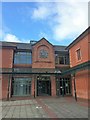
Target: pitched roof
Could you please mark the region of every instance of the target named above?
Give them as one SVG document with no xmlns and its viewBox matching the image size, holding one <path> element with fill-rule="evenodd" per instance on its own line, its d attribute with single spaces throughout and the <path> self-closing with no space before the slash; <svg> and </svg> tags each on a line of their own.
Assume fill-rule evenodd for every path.
<svg viewBox="0 0 90 120">
<path fill-rule="evenodd" d="M 64 46 L 54 45 L 54 50 L 57 51 L 67 51 L 66 48 L 66 46 Z"/>
<path fill-rule="evenodd" d="M 53 46 L 47 39 L 43 37 L 44 38 L 42 38 L 34 44 L 33 45 L 33 46 L 40 42 L 40 41 L 45 40 L 46 41 Z"/>
<path fill-rule="evenodd" d="M 0 46 L 9 46 L 16 47 L 16 45 L 11 43 L 5 42 L 0 42 Z"/>
<path fill-rule="evenodd" d="M 10 42 L 0 42 L 0 46 L 5 47 L 17 47 L 17 49 L 31 49 L 31 44 L 29 43 L 22 43 Z"/>
<path fill-rule="evenodd" d="M 66 47 L 66 49 L 70 49 L 72 47 L 85 37 L 86 35 L 90 33 L 90 25 L 86 30 L 75 39 L 71 44 Z"/>
<path fill-rule="evenodd" d="M 32 48 L 32 44 L 30 43 L 21 43 L 11 42 L 7 42 L 3 41 L 2 43 L 0 40 L 0 46 L 5 47 L 16 47 L 18 49 L 25 49 L 23 50 L 27 49 L 25 50 L 31 50 Z M 68 51 L 64 48 L 66 48 L 66 46 L 54 45 L 53 44 L 54 50 L 59 52 L 60 51 Z M 50 44 L 53 45 L 51 43 L 44 38 L 41 39 L 34 44 L 33 45 L 37 44 L 39 42 L 44 39 L 45 40 Z"/>
<path fill-rule="evenodd" d="M 30 43 L 17 43 L 17 48 L 20 49 L 32 49 L 32 48 Z"/>
</svg>

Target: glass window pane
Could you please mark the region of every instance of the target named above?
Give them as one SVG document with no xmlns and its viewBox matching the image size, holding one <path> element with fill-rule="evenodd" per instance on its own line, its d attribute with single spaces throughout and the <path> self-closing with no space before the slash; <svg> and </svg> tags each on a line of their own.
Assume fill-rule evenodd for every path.
<svg viewBox="0 0 90 120">
<path fill-rule="evenodd" d="M 17 64 L 31 64 L 32 62 L 32 58 L 31 54 L 32 56 L 31 52 L 18 52 L 16 53 L 15 54 L 14 59 L 14 63 Z"/>
<path fill-rule="evenodd" d="M 80 60 L 81 58 L 81 52 L 79 48 L 77 51 L 77 59 Z"/>
</svg>

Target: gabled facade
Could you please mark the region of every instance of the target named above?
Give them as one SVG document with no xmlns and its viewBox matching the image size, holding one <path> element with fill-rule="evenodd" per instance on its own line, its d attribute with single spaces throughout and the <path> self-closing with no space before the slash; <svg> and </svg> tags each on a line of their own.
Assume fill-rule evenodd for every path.
<svg viewBox="0 0 90 120">
<path fill-rule="evenodd" d="M 69 57 L 68 50 L 65 50 L 66 47 L 64 46 L 55 46 L 50 43 L 44 38 L 41 39 L 41 40 L 33 44 L 31 43 L 18 43 L 2 42 L 2 49 L 0 49 L 0 50 L 2 53 L 2 63 L 0 67 L 1 68 L 6 71 L 19 72 L 29 71 L 30 72 L 35 72 L 39 74 L 12 74 L 14 75 L 4 74 L 2 76 L 2 99 L 6 99 L 9 98 L 27 96 L 31 97 L 44 96 L 55 96 L 59 95 L 62 96 L 63 94 L 66 95 L 71 95 L 71 86 L 70 75 L 63 77 L 57 77 L 54 75 L 42 74 L 42 75 L 39 73 L 43 72 L 47 73 L 51 71 L 52 72 L 61 72 L 69 68 Z M 62 88 L 62 84 L 64 84 L 64 89 Z M 65 84 L 68 84 L 68 86 L 65 86 Z"/>
<path fill-rule="evenodd" d="M 72 68 L 85 63 L 90 61 L 90 27 L 87 29 L 77 38 L 67 47 L 69 49 L 70 63 L 70 67 Z M 78 98 L 90 99 L 90 70 L 88 69 L 85 69 L 85 70 L 77 72 L 74 77 L 75 77 L 76 85 L 76 93 Z M 74 97 L 74 82 L 72 79 L 72 91 Z M 89 68 L 89 66 L 87 67 Z"/>
<path fill-rule="evenodd" d="M 75 96 L 76 100 L 77 98 L 90 99 L 90 94 L 89 96 L 90 90 L 90 86 L 89 82 L 90 78 L 90 71 L 88 66 L 90 62 L 90 33 L 90 27 L 87 29 L 67 47 L 65 46 L 53 45 L 50 43 L 44 38 L 38 41 L 32 41 L 29 43 L 24 43 L 4 42 L 0 42 L 0 52 L 2 59 L 1 64 L 0 62 L 0 67 L 2 70 L 0 77 L 1 77 L 0 82 L 2 85 L 2 94 L 0 97 L 0 99 L 12 99 L 18 97 L 27 97 L 32 98 L 30 97 L 45 96 L 54 96 L 52 97 L 59 96 Z"/>
</svg>

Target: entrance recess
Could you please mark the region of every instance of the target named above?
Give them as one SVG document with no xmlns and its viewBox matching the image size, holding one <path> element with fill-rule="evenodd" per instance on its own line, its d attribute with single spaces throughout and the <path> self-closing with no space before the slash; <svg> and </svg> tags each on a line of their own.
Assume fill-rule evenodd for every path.
<svg viewBox="0 0 90 120">
<path fill-rule="evenodd" d="M 40 96 L 44 96 L 51 95 L 51 84 L 50 77 L 44 77 L 46 76 L 42 77 L 41 78 L 37 80 L 37 95 Z"/>
<path fill-rule="evenodd" d="M 60 78 L 60 95 L 70 95 L 71 94 L 71 90 L 70 79 L 68 78 Z"/>
<path fill-rule="evenodd" d="M 12 95 L 15 96 L 27 96 L 31 94 L 31 78 L 14 78 L 13 83 L 12 82 L 13 88 Z"/>
<path fill-rule="evenodd" d="M 61 95 L 62 96 L 67 95 L 71 95 L 71 83 L 70 78 L 60 78 L 58 82 L 57 83 L 57 95 Z M 59 90 L 59 91 L 58 92 L 58 90 Z"/>
</svg>

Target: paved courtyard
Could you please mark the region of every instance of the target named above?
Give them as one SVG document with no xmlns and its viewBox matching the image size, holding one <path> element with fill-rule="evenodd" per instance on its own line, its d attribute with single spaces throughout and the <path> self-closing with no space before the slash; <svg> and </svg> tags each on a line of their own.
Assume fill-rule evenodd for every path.
<svg viewBox="0 0 90 120">
<path fill-rule="evenodd" d="M 35 99 L 24 100 L 8 101 L 6 101 L 2 102 L 1 108 L 2 106 L 2 118 L 10 118 L 8 119 L 13 118 L 88 118 L 88 105 L 85 103 L 81 102 L 77 102 L 72 98 L 65 98 L 67 97 L 61 98 L 63 97 L 57 98 L 51 98 L 53 97 L 47 98 L 41 98 L 39 97 Z"/>
</svg>

